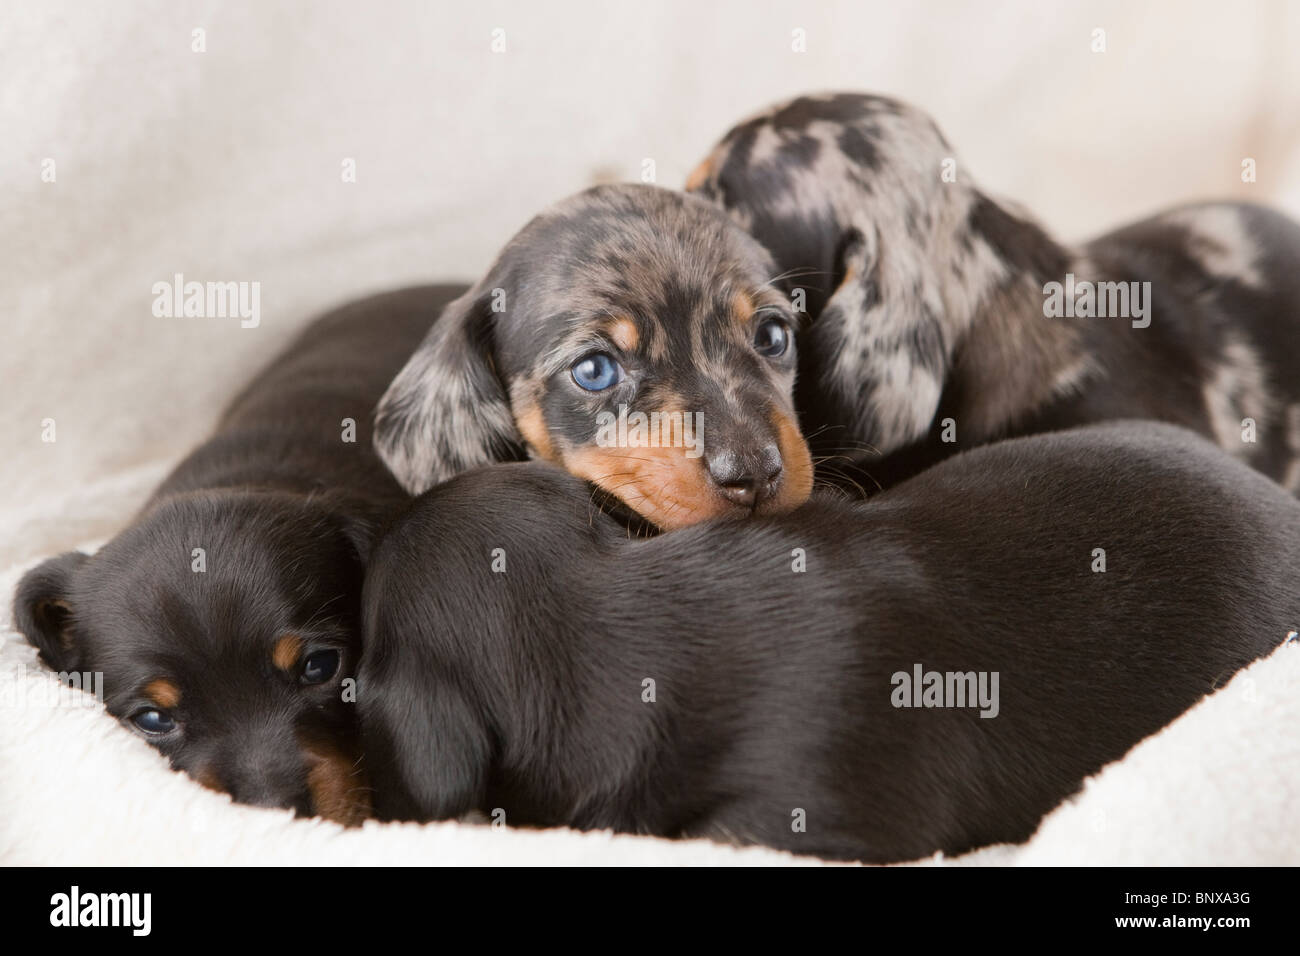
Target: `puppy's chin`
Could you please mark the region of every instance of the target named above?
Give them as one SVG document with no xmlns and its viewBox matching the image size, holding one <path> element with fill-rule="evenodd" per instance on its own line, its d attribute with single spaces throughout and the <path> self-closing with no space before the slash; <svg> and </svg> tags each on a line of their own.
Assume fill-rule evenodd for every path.
<svg viewBox="0 0 1300 956">
<path fill-rule="evenodd" d="M 622 499 L 624 505 L 662 531 L 676 530 L 707 521 L 728 520 L 742 521 L 757 517 L 781 514 L 795 509 L 810 497 L 811 485 L 803 491 L 793 489 L 787 494 L 784 482 L 777 495 L 753 508 L 737 505 L 726 499 L 711 487 L 705 492 L 708 498 L 685 505 L 676 499 L 639 498 L 634 501 Z"/>
</svg>

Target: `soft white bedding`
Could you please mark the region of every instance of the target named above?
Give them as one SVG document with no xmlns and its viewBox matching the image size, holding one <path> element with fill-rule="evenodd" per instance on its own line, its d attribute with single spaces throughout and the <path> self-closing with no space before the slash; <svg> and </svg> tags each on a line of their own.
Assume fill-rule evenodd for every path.
<svg viewBox="0 0 1300 956">
<path fill-rule="evenodd" d="M 893 92 L 931 110 L 984 184 L 1035 209 L 1060 235 L 1084 235 L 1181 199 L 1215 197 L 1253 199 L 1300 211 L 1300 60 L 1289 54 L 1300 29 L 1300 7 L 1280 2 L 1219 6 L 1210 3 L 962 4 L 673 2 L 651 5 L 378 2 L 319 4 L 145 0 L 108 4 L 31 0 L 0 5 L 0 559 L 0 617 L 21 570 L 48 554 L 102 540 L 118 529 L 183 452 L 202 438 L 231 392 L 317 308 L 401 283 L 474 277 L 532 211 L 599 178 L 639 179 L 651 159 L 658 182 L 674 186 L 728 125 L 767 102 L 807 90 L 843 88 Z M 232 805 L 169 771 L 153 751 L 96 710 L 16 706 L 0 700 L 0 863 L 277 863 L 416 862 L 789 863 L 783 854 L 595 834 L 501 832 L 472 826 L 377 826 L 355 831 Z M 1300 863 L 1300 835 L 1294 813 L 1300 775 L 1300 650 L 1290 646 L 1257 665 L 1093 781 L 1079 800 L 1055 812 L 1028 846 L 984 851 L 975 860 L 1014 863 Z M 252 330 L 235 320 L 154 317 L 151 287 L 179 272 L 192 279 L 261 282 L 262 321 Z M 0 651 L 0 694 L 24 694 L 48 679 L 7 625 Z M 1240 181 L 1242 157 L 1256 159 L 1257 182 Z M 1107 52 L 1090 52 L 1092 30 L 1106 29 Z M 491 52 L 493 29 L 505 29 L 506 53 Z M 808 53 L 791 50 L 792 31 L 805 30 Z M 356 182 L 342 181 L 346 160 L 356 160 Z"/>
</svg>

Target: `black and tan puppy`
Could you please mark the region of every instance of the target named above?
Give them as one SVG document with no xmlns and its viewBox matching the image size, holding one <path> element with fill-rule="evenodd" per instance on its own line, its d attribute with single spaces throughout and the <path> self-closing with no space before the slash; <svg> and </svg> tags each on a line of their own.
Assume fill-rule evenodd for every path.
<svg viewBox="0 0 1300 956">
<path fill-rule="evenodd" d="M 1246 204 L 1218 203 L 1186 206 L 1136 223 L 1077 247 L 1059 242 L 1024 213 L 981 192 L 929 116 L 905 104 L 878 96 L 838 94 L 799 98 L 768 110 L 732 129 L 690 178 L 688 188 L 719 203 L 773 253 L 788 293 L 798 287 L 812 322 L 801 336 L 798 402 L 805 434 L 816 435 L 815 451 L 849 453 L 885 484 L 959 449 L 1000 437 L 1118 418 L 1160 419 L 1194 429 L 1296 493 L 1300 484 L 1300 226 L 1276 212 Z"/>
<path fill-rule="evenodd" d="M 457 478 L 417 500 L 379 544 L 368 571 L 359 695 L 364 743 L 380 818 L 445 820 L 471 810 L 504 811 L 507 822 L 758 843 L 825 857 L 886 862 L 1028 838 L 1044 815 L 1091 775 L 1283 641 L 1300 616 L 1300 502 L 1187 430 L 1154 423 L 1119 423 L 997 443 L 954 458 L 866 503 L 819 497 L 792 514 L 746 522 L 715 522 L 646 540 L 632 540 L 594 508 L 586 486 L 546 464 L 504 465 Z"/>
<path fill-rule="evenodd" d="M 376 447 L 405 488 L 417 493 L 466 469 L 527 454 L 558 463 L 664 529 L 714 517 L 766 514 L 797 507 L 812 491 L 812 464 L 792 406 L 795 360 L 790 302 L 772 283 L 775 273 L 770 256 L 714 206 L 695 198 L 646 185 L 599 186 L 563 201 L 534 218 L 512 239 L 485 277 L 447 310 L 382 400 L 376 419 Z"/>
<path fill-rule="evenodd" d="M 211 437 L 177 467 L 131 524 L 92 556 L 72 551 L 30 570 L 18 587 L 14 610 L 16 624 L 56 672 L 102 672 L 107 710 L 169 757 L 173 766 L 244 803 L 288 807 L 352 823 L 368 812 L 368 791 L 359 761 L 353 703 L 345 702 L 341 682 L 354 673 L 359 649 L 359 607 L 364 559 L 381 524 L 407 499 L 371 449 L 370 422 L 375 403 L 440 311 L 463 287 L 426 287 L 377 296 L 341 308 L 314 322 L 232 402 Z"/>
</svg>

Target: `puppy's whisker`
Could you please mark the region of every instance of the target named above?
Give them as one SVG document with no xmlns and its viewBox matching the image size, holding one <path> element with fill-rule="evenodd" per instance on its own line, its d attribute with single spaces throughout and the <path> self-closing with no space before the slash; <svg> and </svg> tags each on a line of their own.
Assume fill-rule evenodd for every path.
<svg viewBox="0 0 1300 956">
<path fill-rule="evenodd" d="M 777 283 L 787 279 L 799 278 L 811 276 L 824 276 L 829 274 L 823 270 L 814 269 L 809 267 L 806 268 L 796 267 L 773 276 L 765 281 L 763 284 L 773 288 L 777 288 Z M 817 291 L 824 291 L 819 287 L 812 287 Z"/>
<path fill-rule="evenodd" d="M 824 475 L 814 475 L 814 487 L 832 487 L 841 492 L 845 491 L 840 483 L 851 485 L 857 491 L 860 498 L 870 497 L 870 493 L 857 481 L 849 475 L 832 468 L 828 468 L 823 471 L 833 476 L 841 483 L 827 481 Z M 879 485 L 877 482 L 877 490 L 882 490 Z"/>
<path fill-rule="evenodd" d="M 317 621 L 324 613 L 329 606 L 345 596 L 342 594 L 336 594 L 319 606 L 307 621 L 301 628 L 303 630 L 310 630 L 316 625 Z"/>
<path fill-rule="evenodd" d="M 879 455 L 881 453 L 878 447 L 866 442 L 850 438 L 841 438 L 839 444 L 831 446 L 829 450 L 838 451 L 865 450 Z M 805 436 L 805 440 L 810 442 L 834 429 L 842 429 L 846 426 L 828 424 L 822 426 Z"/>
</svg>

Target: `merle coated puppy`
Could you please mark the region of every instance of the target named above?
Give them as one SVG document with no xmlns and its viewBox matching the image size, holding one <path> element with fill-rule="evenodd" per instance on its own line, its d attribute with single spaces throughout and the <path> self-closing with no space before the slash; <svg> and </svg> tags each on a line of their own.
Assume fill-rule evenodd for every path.
<svg viewBox="0 0 1300 956">
<path fill-rule="evenodd" d="M 450 306 L 383 398 L 376 417 L 376 442 L 380 454 L 406 489 L 416 494 L 468 468 L 525 455 L 548 460 L 602 488 L 611 498 L 661 528 L 675 528 L 713 517 L 774 513 L 793 508 L 809 497 L 813 467 L 792 406 L 795 362 L 790 303 L 776 287 L 771 256 L 712 204 L 650 185 L 597 186 L 557 204 L 534 218 L 510 241 L 482 281 Z"/>
<path fill-rule="evenodd" d="M 212 436 L 177 467 L 129 526 L 93 555 L 73 551 L 40 564 L 21 580 L 14 604 L 14 621 L 50 667 L 59 672 L 102 672 L 107 710 L 169 757 L 173 766 L 245 803 L 284 807 L 353 824 L 368 814 L 368 790 L 359 761 L 354 707 L 341 685 L 354 672 L 359 652 L 359 610 L 364 560 L 380 527 L 407 499 L 371 448 L 371 416 L 378 398 L 439 313 L 464 287 L 412 288 L 351 303 L 316 320 L 229 405 Z"/>
<path fill-rule="evenodd" d="M 1300 484 L 1300 225 L 1273 211 L 1241 203 L 1205 203 L 1165 212 L 1076 247 L 1060 242 L 1022 212 L 980 190 L 930 118 L 910 105 L 876 95 L 837 94 L 798 98 L 770 109 L 733 128 L 690 177 L 687 188 L 719 203 L 774 254 L 788 292 L 801 298 L 812 323 L 801 336 L 798 402 L 804 428 L 819 455 L 838 451 L 865 465 L 869 475 L 887 484 L 957 450 L 1000 437 L 1118 418 L 1159 419 L 1193 428 L 1296 493 Z"/>
<path fill-rule="evenodd" d="M 358 690 L 365 749 L 380 818 L 426 820 L 502 810 L 507 822 L 758 843 L 828 858 L 893 861 L 1029 838 L 1043 816 L 1093 774 L 1283 641 L 1300 616 L 1300 505 L 1277 486 L 1184 429 L 1157 423 L 1117 423 L 995 443 L 951 459 L 865 503 L 818 496 L 794 513 L 751 521 L 709 523 L 647 540 L 632 539 L 598 510 L 584 484 L 545 464 L 503 465 L 466 474 L 418 498 L 381 541 L 368 569 Z"/>
</svg>

